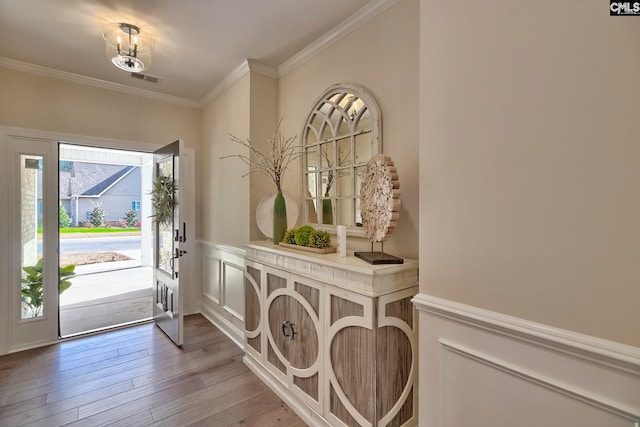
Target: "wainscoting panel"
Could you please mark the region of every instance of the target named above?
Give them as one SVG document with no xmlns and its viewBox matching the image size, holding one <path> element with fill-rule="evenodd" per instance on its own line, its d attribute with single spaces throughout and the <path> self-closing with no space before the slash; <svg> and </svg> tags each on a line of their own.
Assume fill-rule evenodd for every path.
<svg viewBox="0 0 640 427">
<path fill-rule="evenodd" d="M 203 292 L 200 305 L 201 313 L 236 342 L 241 348 L 244 344 L 244 287 L 243 283 L 244 261 L 245 250 L 236 247 L 208 242 L 200 241 L 202 258 L 202 285 Z"/>
<path fill-rule="evenodd" d="M 539 324 L 419 293 L 413 300 L 419 311 L 420 397 L 420 425 L 431 427 L 478 426 L 507 427 L 540 427 L 544 426 L 581 427 L 640 427 L 640 349 Z"/>
<path fill-rule="evenodd" d="M 243 289 L 244 265 L 239 265 L 222 259 L 223 272 L 222 279 L 222 286 L 223 296 L 222 300 L 224 309 L 243 325 L 244 325 L 244 296 Z"/>
<path fill-rule="evenodd" d="M 220 291 L 221 275 L 220 275 L 222 260 L 213 257 L 208 253 L 204 253 L 202 262 L 203 292 L 204 295 L 216 304 L 220 305 Z"/>
</svg>

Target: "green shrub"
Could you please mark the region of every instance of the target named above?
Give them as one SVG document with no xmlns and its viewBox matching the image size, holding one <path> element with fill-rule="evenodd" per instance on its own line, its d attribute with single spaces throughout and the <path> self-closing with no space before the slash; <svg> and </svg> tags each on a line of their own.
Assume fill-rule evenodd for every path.
<svg viewBox="0 0 640 427">
<path fill-rule="evenodd" d="M 92 225 L 96 227 L 101 227 L 105 225 L 105 212 L 101 205 L 95 205 L 94 209 L 90 212 L 89 216 L 89 220 Z"/>
<path fill-rule="evenodd" d="M 299 228 L 295 231 L 294 240 L 295 238 L 295 244 L 301 246 L 309 246 L 310 240 L 313 234 L 315 234 L 315 229 L 311 226 L 307 225 Z"/>
<path fill-rule="evenodd" d="M 70 226 L 72 221 L 71 218 L 62 204 L 59 204 L 59 228 L 66 228 Z"/>
<path fill-rule="evenodd" d="M 126 226 L 130 228 L 136 227 L 138 220 L 137 216 L 137 212 L 133 210 L 130 210 L 126 212 L 124 217 L 123 220 Z"/>
<path fill-rule="evenodd" d="M 329 233 L 325 231 L 315 231 L 311 236 L 308 246 L 320 249 L 327 248 L 331 246 L 331 238 Z"/>
</svg>

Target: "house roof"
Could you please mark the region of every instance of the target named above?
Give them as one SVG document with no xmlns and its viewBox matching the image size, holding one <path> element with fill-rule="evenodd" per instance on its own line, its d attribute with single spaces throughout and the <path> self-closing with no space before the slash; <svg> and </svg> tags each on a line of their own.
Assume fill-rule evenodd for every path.
<svg viewBox="0 0 640 427">
<path fill-rule="evenodd" d="M 107 190 L 121 179 L 130 173 L 137 166 L 128 166 L 101 164 L 93 163 L 73 162 L 72 171 L 60 171 L 60 199 L 67 199 L 72 196 L 89 197 L 95 197 L 103 194 Z"/>
</svg>

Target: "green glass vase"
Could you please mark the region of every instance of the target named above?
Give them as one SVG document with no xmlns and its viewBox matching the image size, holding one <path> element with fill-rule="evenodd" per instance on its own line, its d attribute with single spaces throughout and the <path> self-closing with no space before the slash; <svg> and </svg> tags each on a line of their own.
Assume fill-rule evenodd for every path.
<svg viewBox="0 0 640 427">
<path fill-rule="evenodd" d="M 322 199 L 323 224 L 333 224 L 333 213 L 332 200 L 330 199 L 324 199 L 323 201 Z"/>
<path fill-rule="evenodd" d="M 282 241 L 287 228 L 287 222 L 286 203 L 283 195 L 281 191 L 279 191 L 276 196 L 274 201 L 273 222 L 273 241 L 276 245 Z"/>
</svg>

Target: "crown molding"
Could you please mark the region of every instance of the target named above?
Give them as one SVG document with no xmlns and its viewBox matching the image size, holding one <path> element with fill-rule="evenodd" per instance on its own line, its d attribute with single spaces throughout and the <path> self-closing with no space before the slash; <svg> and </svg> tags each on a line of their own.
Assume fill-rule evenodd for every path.
<svg viewBox="0 0 640 427">
<path fill-rule="evenodd" d="M 89 77 L 36 65 L 23 62 L 7 58 L 0 57 L 0 67 L 42 76 L 59 79 L 71 82 L 115 91 L 126 94 L 144 97 L 158 101 L 166 102 L 193 108 L 200 108 L 200 103 L 197 101 L 142 89 Z"/>
<path fill-rule="evenodd" d="M 248 72 L 254 72 L 268 77 L 275 78 L 279 77 L 276 68 L 267 65 L 252 59 L 245 59 L 238 67 L 225 77 L 225 78 L 200 100 L 199 104 L 201 109 L 205 107 L 219 95 L 234 84 Z"/>
<path fill-rule="evenodd" d="M 277 73 L 277 68 L 264 64 L 253 59 L 247 59 L 248 66 L 250 71 L 259 74 L 272 78 L 279 78 L 280 76 L 278 72 Z"/>
<path fill-rule="evenodd" d="M 374 0 L 369 4 L 344 21 L 330 31 L 276 68 L 267 65 L 252 59 L 247 59 L 224 79 L 221 83 L 217 85 L 206 95 L 200 101 L 201 108 L 206 106 L 225 90 L 250 71 L 273 78 L 279 78 L 303 63 L 317 55 L 327 48 L 348 35 L 399 1 L 400 0 Z"/>
<path fill-rule="evenodd" d="M 224 91 L 230 87 L 251 70 L 248 61 L 249 60 L 245 60 L 229 74 L 218 84 L 200 100 L 199 104 L 200 108 L 204 108 L 219 95 Z"/>
<path fill-rule="evenodd" d="M 314 57 L 330 46 L 342 39 L 399 1 L 400 0 L 374 0 L 314 42 L 296 54 L 277 68 L 278 77 L 281 77 L 305 62 Z"/>
</svg>

